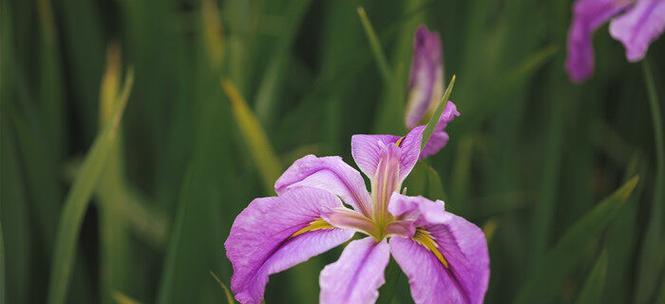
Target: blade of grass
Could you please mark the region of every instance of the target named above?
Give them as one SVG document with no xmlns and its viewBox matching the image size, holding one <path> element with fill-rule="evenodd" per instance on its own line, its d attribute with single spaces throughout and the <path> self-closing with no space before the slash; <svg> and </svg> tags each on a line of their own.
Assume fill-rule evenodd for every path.
<svg viewBox="0 0 665 304">
<path fill-rule="evenodd" d="M 222 80 L 221 85 L 230 102 L 236 122 L 249 151 L 261 175 L 266 193 L 273 193 L 273 184 L 281 173 L 281 165 L 278 158 L 275 153 L 259 121 L 254 115 L 244 99 L 240 94 L 234 83 L 229 80 Z"/>
<path fill-rule="evenodd" d="M 233 304 L 235 303 L 233 295 L 230 290 L 216 274 L 212 271 L 209 271 L 211 275 L 223 290 L 224 293 L 228 304 Z"/>
<path fill-rule="evenodd" d="M 453 75 L 443 95 L 440 103 L 437 107 L 434 113 L 427 124 L 423 133 L 421 144 L 421 150 L 424 149 L 430 138 L 432 134 L 434 128 L 437 124 L 443 112 L 444 108 L 448 101 L 450 97 L 456 81 L 456 75 Z"/>
<path fill-rule="evenodd" d="M 357 9 L 357 13 L 359 17 L 368 40 L 369 40 L 370 45 L 373 55 L 385 84 L 386 85 L 391 85 L 393 77 L 391 70 L 388 64 L 387 58 L 384 52 L 377 35 L 363 7 L 359 6 Z"/>
<path fill-rule="evenodd" d="M 276 50 L 267 66 L 260 83 L 256 95 L 256 102 L 255 107 L 256 111 L 256 115 L 261 122 L 267 126 L 271 125 L 277 103 L 280 95 L 281 85 L 284 79 L 284 72 L 288 66 L 289 60 L 291 55 L 289 51 L 292 46 L 301 23 L 312 2 L 311 0 L 303 1 L 290 1 L 283 20 L 287 20 L 286 24 L 280 31 L 281 34 L 277 37 Z"/>
<path fill-rule="evenodd" d="M 2 224 L 0 221 L 0 304 L 4 304 L 5 302 L 5 257 L 4 240 L 3 235 Z"/>
<path fill-rule="evenodd" d="M 656 158 L 656 176 L 654 186 L 653 200 L 651 204 L 649 221 L 641 250 L 639 266 L 639 273 L 636 288 L 636 303 L 647 303 L 656 296 L 656 290 L 658 282 L 657 278 L 663 270 L 662 255 L 662 251 L 659 250 L 659 246 L 662 242 L 662 230 L 663 212 L 665 209 L 664 193 L 665 189 L 662 184 L 665 184 L 665 153 L 664 134 L 659 100 L 653 75 L 648 58 L 643 61 L 643 72 L 648 94 L 648 100 L 651 114 Z"/>
<path fill-rule="evenodd" d="M 122 293 L 115 291 L 112 295 L 112 297 L 116 303 L 121 304 L 140 304 L 140 302 Z"/>
<path fill-rule="evenodd" d="M 118 134 L 118 129 L 133 83 L 133 73 L 130 69 L 126 76 L 124 84 L 112 118 L 102 131 L 93 144 L 83 163 L 80 173 L 75 180 L 70 191 L 67 196 L 60 218 L 56 234 L 55 251 L 52 262 L 48 295 L 48 304 L 62 304 L 66 301 L 67 290 L 76 250 L 76 244 L 84 215 L 98 179 L 102 173 L 112 145 Z"/>
<path fill-rule="evenodd" d="M 584 251 L 580 249 L 597 238 L 600 233 L 609 225 L 623 205 L 628 199 L 638 183 L 639 177 L 635 176 L 604 200 L 567 230 L 552 250 L 548 252 L 544 258 L 545 263 L 536 264 L 536 268 L 531 272 L 514 303 L 520 304 L 524 303 L 543 303 L 548 301 L 559 289 L 565 277 L 575 266 L 581 258 Z"/>
<path fill-rule="evenodd" d="M 605 284 L 607 271 L 608 257 L 607 252 L 603 251 L 589 275 L 584 285 L 576 302 L 578 304 L 593 304 L 602 302 L 602 295 Z"/>
</svg>

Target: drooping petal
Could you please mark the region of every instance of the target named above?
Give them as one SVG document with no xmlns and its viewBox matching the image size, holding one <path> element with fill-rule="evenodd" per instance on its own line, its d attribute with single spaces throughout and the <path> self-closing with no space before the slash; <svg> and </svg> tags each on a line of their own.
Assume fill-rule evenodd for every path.
<svg viewBox="0 0 665 304">
<path fill-rule="evenodd" d="M 573 6 L 573 14 L 571 23 L 568 34 L 566 68 L 570 79 L 574 82 L 578 83 L 583 81 L 590 77 L 593 71 L 594 60 L 592 42 L 592 35 L 595 30 L 606 22 L 611 18 L 627 8 L 631 3 L 631 1 L 623 0 L 577 0 Z"/>
<path fill-rule="evenodd" d="M 438 33 L 430 32 L 425 25 L 421 25 L 417 30 L 414 38 L 413 53 L 409 83 L 409 91 L 405 121 L 406 125 L 409 129 L 416 127 L 423 119 L 428 110 L 434 102 L 438 102 L 443 92 L 443 74 L 441 41 Z"/>
<path fill-rule="evenodd" d="M 436 126 L 428 142 L 423 150 L 421 151 L 420 158 L 421 159 L 428 157 L 437 153 L 447 144 L 449 137 L 445 129 L 447 125 L 457 117 L 461 115 L 460 114 L 456 106 L 452 101 L 448 101 Z"/>
<path fill-rule="evenodd" d="M 361 304 L 374 303 L 378 297 L 378 289 L 385 283 L 384 274 L 384 270 L 388 263 L 390 255 L 390 250 L 388 245 L 385 240 L 378 242 L 370 236 L 364 239 L 352 241 L 344 250 L 339 260 L 326 266 L 322 271 L 320 277 L 320 284 L 321 288 L 320 299 L 320 303 L 325 304 L 336 304 L 340 303 L 349 304 Z"/>
<path fill-rule="evenodd" d="M 610 34 L 616 39 L 622 42 L 626 50 L 626 57 L 631 62 L 635 62 L 643 59 L 651 43 L 659 37 L 665 29 L 665 1 L 661 0 L 638 0 L 635 6 L 611 22 L 610 27 Z"/>
<path fill-rule="evenodd" d="M 225 245 L 227 256 L 233 267 L 233 275 L 231 281 L 231 287 L 238 301 L 242 303 L 261 303 L 269 275 L 282 271 L 330 249 L 350 239 L 355 233 L 351 230 L 338 229 L 330 226 L 302 230 L 311 224 L 321 221 L 321 213 L 342 206 L 341 201 L 335 196 L 325 191 L 312 188 L 302 187 L 288 191 L 277 197 L 258 198 L 251 202 L 249 206 L 238 215 L 234 222 Z"/>
<path fill-rule="evenodd" d="M 410 197 L 402 196 L 391 201 L 391 212 L 405 218 L 413 218 L 418 228 L 413 238 L 397 236 L 390 239 L 391 253 L 409 279 L 412 297 L 416 303 L 482 303 L 489 282 L 489 258 L 486 240 L 484 234 L 480 228 L 460 217 L 444 211 L 440 204 L 433 202 L 421 197 Z"/>
<path fill-rule="evenodd" d="M 421 126 L 413 129 L 403 138 L 392 135 L 369 135 L 361 134 L 352 136 L 352 155 L 354 159 L 363 172 L 371 179 L 376 175 L 377 168 L 382 155 L 386 151 L 385 146 L 391 144 L 395 144 L 399 146 L 400 162 L 399 173 L 400 171 L 400 180 L 403 181 L 413 168 L 417 162 L 420 151 L 420 145 L 424 128 L 425 127 Z"/>
<path fill-rule="evenodd" d="M 433 223 L 443 223 L 446 219 L 445 206 L 444 202 L 439 200 L 433 201 L 421 196 L 409 196 L 398 193 L 393 193 L 387 210 L 397 219 L 412 222 L 414 226 L 418 227 Z"/>
<path fill-rule="evenodd" d="M 364 214 L 369 215 L 370 209 L 370 197 L 365 186 L 365 182 L 359 172 L 347 164 L 339 156 L 321 157 L 317 157 L 313 155 L 308 155 L 295 161 L 282 175 L 275 183 L 275 189 L 278 194 L 283 193 L 289 189 L 303 186 L 316 188 L 325 190 L 341 197 L 345 202 Z"/>
</svg>

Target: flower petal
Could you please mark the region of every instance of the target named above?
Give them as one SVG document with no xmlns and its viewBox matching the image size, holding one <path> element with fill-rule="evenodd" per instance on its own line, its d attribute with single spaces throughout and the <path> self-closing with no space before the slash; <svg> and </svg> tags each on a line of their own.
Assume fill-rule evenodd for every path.
<svg viewBox="0 0 665 304">
<path fill-rule="evenodd" d="M 426 26 L 422 25 L 417 30 L 414 38 L 413 53 L 409 83 L 409 92 L 405 123 L 409 129 L 413 128 L 420 123 L 433 103 L 439 101 L 443 92 L 443 74 L 441 41 L 438 33 L 429 31 Z"/>
<path fill-rule="evenodd" d="M 325 304 L 336 304 L 340 303 L 351 304 L 360 304 L 373 303 L 378 299 L 378 288 L 385 283 L 384 274 L 384 270 L 388 263 L 390 255 L 390 249 L 385 240 L 377 243 L 375 239 L 368 237 L 363 239 L 352 241 L 344 250 L 339 260 L 326 266 L 322 271 L 320 277 L 321 294 L 320 295 L 320 303 Z"/>
<path fill-rule="evenodd" d="M 571 25 L 569 29 L 567 47 L 566 69 L 570 78 L 574 82 L 579 83 L 590 77 L 593 71 L 593 59 L 592 35 L 595 30 L 630 5 L 630 1 L 612 0 L 577 0 L 573 6 L 573 15 Z"/>
<path fill-rule="evenodd" d="M 420 151 L 420 145 L 424 128 L 425 127 L 421 126 L 413 129 L 403 138 L 392 135 L 370 135 L 360 134 L 352 136 L 352 155 L 361 171 L 371 179 L 376 175 L 377 167 L 382 156 L 387 150 L 385 145 L 396 144 L 400 147 L 400 165 L 399 170 L 400 181 L 403 181 L 413 168 L 417 162 Z"/>
<path fill-rule="evenodd" d="M 301 233 L 309 224 L 320 219 L 323 212 L 342 206 L 341 201 L 333 195 L 325 191 L 312 188 L 302 187 L 288 191 L 277 197 L 258 198 L 251 202 L 249 206 L 239 214 L 233 224 L 228 238 L 225 243 L 226 253 L 233 267 L 233 275 L 231 281 L 231 287 L 238 301 L 242 303 L 261 303 L 269 275 L 282 271 L 330 249 L 350 239 L 354 235 L 353 231 L 334 228 L 319 229 Z"/>
<path fill-rule="evenodd" d="M 421 152 L 419 157 L 422 159 L 428 157 L 437 153 L 447 144 L 449 137 L 445 129 L 448 124 L 457 117 L 461 115 L 460 114 L 456 106 L 452 101 L 448 101 L 440 118 L 428 142 L 425 147 Z"/>
<path fill-rule="evenodd" d="M 325 190 L 342 198 L 342 200 L 364 214 L 369 215 L 370 197 L 365 186 L 365 182 L 360 173 L 346 163 L 339 156 L 321 157 L 317 157 L 313 155 L 308 155 L 295 161 L 282 175 L 275 183 L 275 189 L 278 194 L 283 193 L 289 189 L 296 187 L 306 186 Z"/>
<path fill-rule="evenodd" d="M 414 225 L 419 227 L 429 224 L 438 224 L 445 223 L 446 219 L 445 206 L 444 202 L 439 200 L 433 201 L 421 196 L 408 196 L 398 193 L 393 193 L 388 208 L 389 212 L 396 218 L 400 220 L 413 222 Z"/>
<path fill-rule="evenodd" d="M 360 134 L 356 135 L 353 135 L 351 141 L 351 152 L 355 162 L 363 173 L 370 178 L 374 176 L 380 159 L 383 148 L 386 145 L 396 143 L 400 138 L 399 136 L 391 135 L 371 135 Z"/>
<path fill-rule="evenodd" d="M 412 297 L 416 303 L 482 303 L 489 282 L 489 258 L 486 240 L 482 230 L 473 224 L 460 217 L 444 211 L 435 203 L 421 197 L 403 197 L 391 202 L 391 212 L 402 217 L 416 218 L 418 229 L 424 231 L 442 257 L 442 260 L 424 244 L 405 237 L 397 236 L 390 239 L 391 253 L 409 279 Z"/>
<path fill-rule="evenodd" d="M 611 22 L 610 29 L 610 34 L 616 39 L 622 42 L 626 50 L 626 57 L 631 62 L 635 62 L 643 59 L 651 43 L 661 35 L 665 29 L 665 1 L 661 0 L 638 0 L 636 5 L 624 14 Z"/>
<path fill-rule="evenodd" d="M 373 221 L 364 215 L 356 211 L 343 207 L 339 207 L 323 213 L 322 218 L 327 222 L 336 227 L 344 229 L 352 229 L 370 235 L 376 235 L 379 233 Z"/>
</svg>

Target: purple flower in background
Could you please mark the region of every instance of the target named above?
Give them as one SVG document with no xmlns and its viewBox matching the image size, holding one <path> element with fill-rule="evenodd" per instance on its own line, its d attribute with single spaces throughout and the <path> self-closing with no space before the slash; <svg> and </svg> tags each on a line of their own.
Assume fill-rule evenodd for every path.
<svg viewBox="0 0 665 304">
<path fill-rule="evenodd" d="M 441 39 L 437 33 L 429 31 L 426 26 L 422 25 L 416 31 L 414 39 L 414 47 L 409 82 L 409 90 L 405 122 L 408 129 L 413 128 L 429 119 L 439 103 L 443 93 L 443 69 Z M 435 154 L 447 144 L 449 137 L 444 130 L 448 123 L 460 114 L 452 101 L 448 101 L 439 122 L 436 126 L 428 143 L 421 153 L 419 158 L 424 158 Z"/>
<path fill-rule="evenodd" d="M 409 279 L 412 297 L 416 303 L 482 303 L 489 281 L 489 261 L 487 245 L 484 234 L 478 227 L 462 218 L 445 211 L 443 202 L 429 200 L 420 196 L 407 196 L 399 193 L 402 183 L 418 160 L 424 126 L 418 126 L 403 137 L 388 135 L 353 135 L 352 140 L 352 155 L 359 168 L 371 181 L 371 193 L 367 191 L 362 175 L 337 156 L 326 157 L 306 156 L 294 162 L 276 182 L 275 187 L 278 196 L 255 199 L 235 220 L 225 246 L 227 255 L 233 266 L 231 286 L 237 300 L 243 303 L 258 303 L 262 301 L 269 275 L 285 270 L 350 240 L 356 232 L 364 233 L 364 238 L 351 241 L 336 262 L 325 266 L 320 275 L 320 303 L 372 303 L 377 300 L 379 287 L 384 284 L 384 271 L 392 255 Z"/>
<path fill-rule="evenodd" d="M 650 44 L 662 34 L 665 29 L 665 0 L 577 0 L 573 7 L 573 16 L 568 35 L 568 52 L 566 62 L 566 69 L 572 82 L 579 83 L 589 78 L 593 71 L 593 60 L 592 35 L 595 30 L 611 19 L 610 30 L 611 36 L 622 43 L 625 47 L 627 60 L 633 63 L 644 58 Z"/>
</svg>

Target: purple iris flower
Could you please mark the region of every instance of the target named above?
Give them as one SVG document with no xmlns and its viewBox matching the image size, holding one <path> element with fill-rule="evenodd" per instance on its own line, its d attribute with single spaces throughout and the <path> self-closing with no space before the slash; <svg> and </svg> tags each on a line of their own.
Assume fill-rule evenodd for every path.
<svg viewBox="0 0 665 304">
<path fill-rule="evenodd" d="M 405 121 L 407 128 L 411 129 L 420 124 L 425 123 L 432 115 L 440 101 L 444 90 L 443 83 L 443 68 L 441 40 L 438 33 L 429 31 L 426 26 L 422 25 L 416 31 L 414 39 L 413 54 L 410 73 L 408 98 Z M 428 157 L 435 154 L 447 144 L 449 137 L 445 130 L 446 125 L 460 114 L 452 101 L 448 101 L 438 123 L 435 127 L 429 141 L 421 153 L 420 158 Z"/>
<path fill-rule="evenodd" d="M 489 260 L 486 239 L 481 229 L 463 218 L 445 211 L 443 202 L 430 200 L 423 197 L 400 194 L 402 183 L 418 161 L 424 126 L 418 126 L 403 137 L 388 135 L 353 135 L 352 140 L 352 155 L 359 168 L 371 180 L 371 193 L 367 191 L 362 175 L 337 156 L 326 157 L 306 156 L 294 162 L 275 183 L 276 196 L 257 198 L 237 216 L 225 244 L 227 255 L 233 266 L 231 286 L 237 300 L 243 303 L 258 303 L 262 301 L 269 275 L 285 270 L 352 239 L 357 231 L 363 238 L 350 241 L 337 261 L 326 266 L 320 274 L 320 303 L 374 303 L 378 297 L 378 288 L 384 284 L 384 272 L 391 255 L 408 277 L 412 296 L 416 303 L 482 303 L 489 281 Z"/>
<path fill-rule="evenodd" d="M 573 7 L 573 16 L 568 35 L 568 52 L 566 62 L 566 69 L 572 81 L 578 83 L 582 82 L 590 77 L 593 71 L 593 60 L 592 35 L 595 30 L 611 19 L 609 31 L 612 37 L 623 43 L 628 61 L 635 62 L 644 58 L 650 44 L 662 34 L 665 29 L 665 0 L 577 0 Z"/>
</svg>

